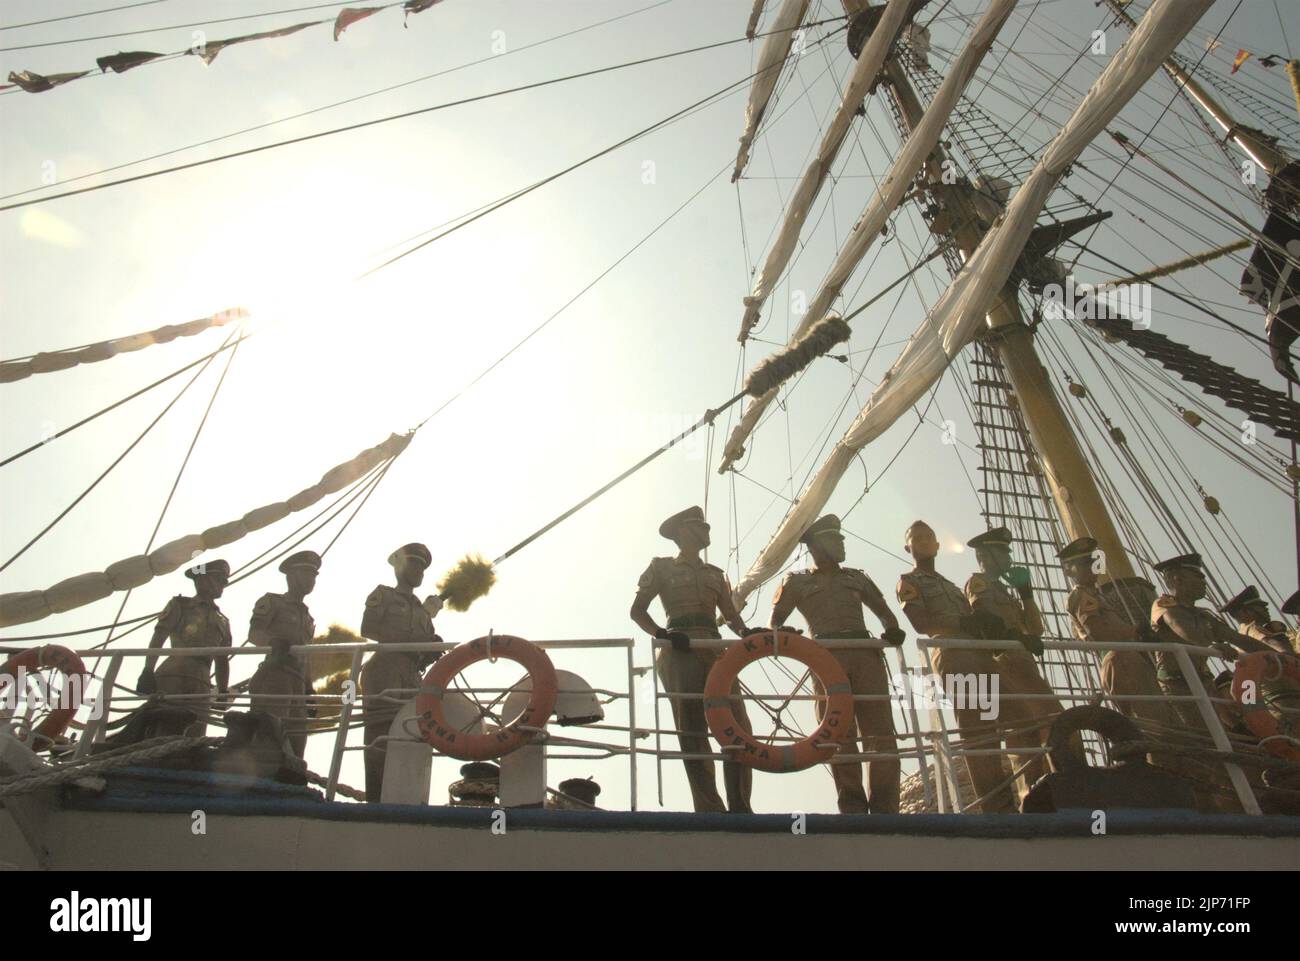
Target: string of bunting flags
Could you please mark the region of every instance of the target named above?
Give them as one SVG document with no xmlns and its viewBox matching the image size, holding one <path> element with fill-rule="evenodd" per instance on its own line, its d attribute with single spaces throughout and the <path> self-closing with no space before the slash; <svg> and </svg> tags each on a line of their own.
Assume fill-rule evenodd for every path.
<svg viewBox="0 0 1300 961">
<path fill-rule="evenodd" d="M 384 10 L 401 6 L 404 12 L 404 26 L 411 15 L 423 12 L 443 0 L 396 0 L 389 3 L 373 6 L 344 8 L 336 16 L 222 40 L 198 42 L 188 49 L 172 53 L 161 53 L 149 51 L 129 51 L 98 57 L 96 62 L 100 75 L 109 72 L 120 74 L 146 64 L 188 55 L 197 56 L 207 65 L 211 64 L 222 50 L 235 45 L 253 41 L 285 37 L 314 26 L 333 23 L 333 37 L 336 42 L 347 28 Z M 85 70 L 44 75 L 28 70 L 11 71 L 8 76 L 9 83 L 0 85 L 0 92 L 20 89 L 29 93 L 41 93 L 94 74 L 93 68 Z"/>
</svg>

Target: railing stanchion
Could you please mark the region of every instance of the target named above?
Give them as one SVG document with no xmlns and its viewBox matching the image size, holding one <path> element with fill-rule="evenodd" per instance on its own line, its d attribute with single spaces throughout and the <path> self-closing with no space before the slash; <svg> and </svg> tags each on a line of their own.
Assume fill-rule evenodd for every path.
<svg viewBox="0 0 1300 961">
<path fill-rule="evenodd" d="M 352 684 L 353 698 L 345 699 L 341 705 L 339 719 L 326 787 L 326 801 L 333 801 L 336 794 L 352 711 L 359 689 L 359 678 L 363 653 L 362 649 L 356 649 L 353 654 L 348 681 Z"/>
<path fill-rule="evenodd" d="M 1231 744 L 1198 673 L 1195 669 L 1185 648 L 1181 645 L 1171 645 L 1189 689 L 1194 695 L 1198 709 L 1217 750 L 1224 752 L 1232 752 Z M 1232 784 L 1246 813 L 1254 815 L 1262 815 L 1262 811 L 1244 773 L 1238 765 L 1225 760 L 1224 764 Z"/>
</svg>

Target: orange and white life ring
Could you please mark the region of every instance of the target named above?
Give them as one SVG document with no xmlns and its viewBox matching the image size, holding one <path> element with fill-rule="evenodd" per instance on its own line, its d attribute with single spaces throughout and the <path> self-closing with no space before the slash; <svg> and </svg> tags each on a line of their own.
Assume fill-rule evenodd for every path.
<svg viewBox="0 0 1300 961">
<path fill-rule="evenodd" d="M 65 731 L 81 704 L 84 680 L 87 676 L 84 663 L 74 651 L 58 645 L 46 645 L 41 647 L 34 647 L 11 655 L 0 669 L 0 698 L 11 684 L 15 684 L 17 672 L 21 668 L 30 673 L 46 669 L 58 670 L 71 682 L 73 677 L 78 678 L 75 684 L 70 683 L 64 688 L 65 704 L 52 710 L 36 728 L 34 733 L 39 737 L 55 740 Z"/>
<path fill-rule="evenodd" d="M 724 748 L 737 747 L 741 749 L 726 752 L 731 759 L 763 771 L 782 773 L 804 770 L 833 758 L 850 727 L 854 713 L 853 696 L 848 678 L 838 660 L 826 649 L 810 638 L 794 632 L 779 631 L 750 635 L 732 644 L 714 664 L 707 678 L 704 694 L 706 720 L 713 736 Z M 788 744 L 763 744 L 742 728 L 732 712 L 730 696 L 741 670 L 758 659 L 771 656 L 789 657 L 806 665 L 820 680 L 827 694 L 825 709 L 817 729 L 805 739 Z"/>
<path fill-rule="evenodd" d="M 1270 754 L 1300 763 L 1300 748 L 1282 737 L 1278 719 L 1262 702 L 1262 690 L 1264 683 L 1286 678 L 1300 687 L 1300 657 L 1273 652 L 1254 652 L 1238 658 L 1234 665 L 1232 695 L 1241 707 L 1242 717 L 1247 727 L 1264 742 L 1263 746 Z M 1247 691 L 1250 696 L 1247 703 Z"/>
<path fill-rule="evenodd" d="M 494 759 L 510 753 L 528 743 L 546 723 L 554 710 L 557 696 L 557 678 L 552 662 L 543 649 L 522 638 L 506 635 L 492 635 L 462 644 L 445 654 L 427 671 L 415 703 L 416 717 L 421 734 L 429 744 L 442 753 L 461 760 L 474 761 Z M 531 689 L 528 704 L 523 712 L 503 727 L 486 734 L 473 734 L 454 729 L 446 720 L 442 702 L 453 679 L 470 665 L 489 658 L 506 658 L 522 665 L 531 677 Z"/>
</svg>

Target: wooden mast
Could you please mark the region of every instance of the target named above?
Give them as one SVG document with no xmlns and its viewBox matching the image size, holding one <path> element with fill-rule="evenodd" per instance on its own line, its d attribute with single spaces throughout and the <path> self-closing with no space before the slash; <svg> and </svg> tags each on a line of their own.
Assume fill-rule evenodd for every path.
<svg viewBox="0 0 1300 961">
<path fill-rule="evenodd" d="M 1017 284 L 1009 282 L 988 314 L 989 330 L 984 339 L 996 348 L 1019 403 L 1019 407 L 1044 470 L 1052 497 L 1069 538 L 1094 537 L 1105 555 L 1106 573 L 1116 579 L 1134 576 L 1132 564 L 1087 461 L 1035 349 L 1032 330 L 1025 322 L 1019 305 Z M 937 146 L 927 164 L 930 191 L 942 197 L 944 208 L 957 214 L 948 233 L 965 258 L 969 258 L 984 237 L 967 183 L 944 184 L 942 173 L 947 157 L 942 146 Z M 909 133 L 919 121 L 923 109 L 896 55 L 886 64 L 885 76 L 893 89 Z"/>
</svg>

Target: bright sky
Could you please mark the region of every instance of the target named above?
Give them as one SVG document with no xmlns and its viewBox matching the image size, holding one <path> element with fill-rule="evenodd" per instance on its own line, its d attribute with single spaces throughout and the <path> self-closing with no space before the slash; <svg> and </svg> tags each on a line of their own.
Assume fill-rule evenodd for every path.
<svg viewBox="0 0 1300 961">
<path fill-rule="evenodd" d="M 735 339 L 750 278 L 852 63 L 841 36 L 807 50 L 786 78 L 740 190 L 727 181 L 744 113 L 744 89 L 580 169 L 358 283 L 351 279 L 423 233 L 584 158 L 749 74 L 757 45 L 742 43 L 410 118 L 0 215 L 0 358 L 74 346 L 244 306 L 255 311 L 259 333 L 239 348 L 153 545 L 224 522 L 311 485 L 330 467 L 420 422 L 556 311 L 555 320 L 423 428 L 328 556 L 310 605 L 321 628 L 335 621 L 357 629 L 367 593 L 392 577 L 385 557 L 406 541 L 425 541 L 435 557 L 428 585 L 468 550 L 496 556 L 733 394 L 738 377 L 798 323 L 790 305 L 810 297 L 898 144 L 886 108 L 873 96 L 804 232 L 805 244 L 742 359 Z M 209 68 L 190 56 L 78 81 L 45 94 L 0 94 L 0 189 L 5 195 L 93 173 L 402 83 L 402 88 L 124 169 L 120 176 L 617 63 L 742 37 L 751 0 L 550 0 L 546 3 L 447 0 L 408 22 L 394 9 L 352 26 L 336 44 L 326 26 L 224 50 Z M 713 473 L 725 431 L 699 434 L 504 564 L 495 590 L 466 613 L 439 616 L 439 633 L 456 642 L 494 631 L 536 639 L 637 637 L 636 664 L 650 663 L 650 646 L 626 617 L 637 577 L 651 558 L 674 550 L 655 533 L 662 517 L 699 502 L 715 525 L 711 558 L 736 579 L 751 563 L 821 455 L 843 431 L 947 280 L 937 265 L 856 319 L 850 366 L 821 360 L 759 433 L 737 478 Z M 977 439 L 951 376 L 919 431 L 911 414 L 863 455 L 874 488 L 848 518 L 850 563 L 861 566 L 889 593 L 903 569 L 901 533 L 916 516 L 927 518 L 951 548 L 939 566 L 960 584 L 974 568 L 957 546 L 984 528 L 973 447 Z M 225 361 L 212 366 L 138 446 L 61 524 L 3 572 L 0 590 L 33 590 L 143 551 Z M 973 92 L 1035 154 L 1054 129 L 1027 106 L 1059 125 L 1107 59 L 1078 53 L 1105 17 L 1090 4 L 1024 3 L 990 57 Z M 76 43 L 81 38 L 277 9 L 271 0 L 172 0 L 116 13 L 9 31 L 5 26 L 111 4 L 6 0 L 0 13 L 0 68 L 49 74 L 93 66 L 95 57 L 127 50 L 175 51 L 190 46 L 192 27 Z M 0 471 L 0 544 L 7 559 L 85 488 L 149 423 L 185 382 L 181 377 Z M 7 456 L 217 347 L 225 333 L 215 332 L 1 388 L 0 450 Z M 1149 183 L 1154 167 L 1120 167 L 1108 142 L 1068 184 L 1091 200 L 1119 173 L 1100 205 L 1115 212 L 1096 247 L 1137 271 L 1239 236 Z M 1144 427 L 1166 431 L 1272 579 L 1278 602 L 1296 585 L 1290 501 L 1233 463 L 1165 411 L 1108 409 L 1133 437 Z M 1261 220 L 1187 106 L 1176 100 L 1158 127 L 1153 152 L 1251 223 Z M 1236 47 L 1288 55 L 1272 0 L 1221 1 L 1182 49 L 1191 57 L 1233 15 L 1209 68 L 1224 77 Z M 1276 387 L 1280 381 L 1256 346 L 1156 291 L 1155 326 Z M 848 309 L 892 283 L 919 254 L 924 224 L 909 210 L 849 286 Z M 755 810 L 835 810 L 828 774 L 756 777 Z M 1238 260 L 1180 281 L 1235 322 L 1262 332 L 1262 317 L 1234 291 Z M 621 760 L 554 762 L 549 781 L 594 774 L 610 807 L 627 807 L 627 763 Z M 231 588 L 221 602 L 241 643 L 254 600 L 284 587 L 273 567 Z M 932 25 L 936 69 L 957 49 L 980 0 L 953 0 Z M 8 633 L 12 637 L 111 623 L 121 595 Z M 1139 136 L 1175 98 L 1172 84 L 1158 76 L 1117 126 Z M 621 653 L 556 656 L 599 687 L 626 687 Z M 132 593 L 124 618 L 151 613 L 190 585 L 178 572 Z M 1248 62 L 1240 77 L 1296 120 L 1283 73 Z M 210 41 L 330 15 L 333 9 L 207 26 Z M 218 552 L 239 567 L 306 519 L 301 515 Z M 680 763 L 664 764 L 664 806 L 689 806 Z M 863 471 L 855 467 L 828 508 L 844 514 L 862 493 Z M 657 808 L 653 762 L 641 761 L 641 807 Z M 751 624 L 767 622 L 771 584 L 745 610 Z M 599 277 L 702 188 L 700 195 L 597 283 Z M 308 748 L 313 770 L 327 770 L 329 738 Z M 1074 332 L 1053 335 L 1089 374 Z M 432 796 L 438 801 L 455 765 L 438 762 Z M 838 0 L 817 0 L 813 19 L 839 15 Z M 650 702 L 648 677 L 636 683 L 642 724 Z M 338 529 L 337 521 L 304 545 L 321 550 Z M 359 757 L 350 756 L 343 780 L 362 784 Z M 1039 103 L 1047 79 L 1067 71 L 1065 84 Z M 1084 260 L 1079 280 L 1114 277 Z M 955 420 L 959 444 L 943 444 L 943 420 Z M 103 641 L 102 633 L 75 638 L 77 648 Z M 1151 523 L 1160 551 L 1172 545 Z"/>
</svg>

